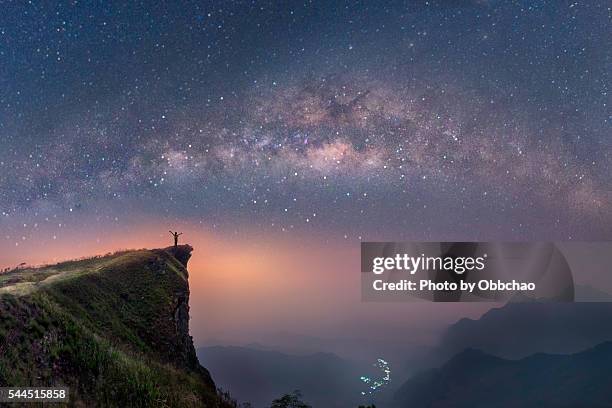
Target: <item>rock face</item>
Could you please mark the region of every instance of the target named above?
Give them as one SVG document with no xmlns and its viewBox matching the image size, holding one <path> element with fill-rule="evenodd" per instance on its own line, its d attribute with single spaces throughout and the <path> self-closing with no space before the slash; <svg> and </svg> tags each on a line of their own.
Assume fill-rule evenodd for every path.
<svg viewBox="0 0 612 408">
<path fill-rule="evenodd" d="M 186 268 L 188 262 L 191 257 L 191 254 L 193 250 L 192 246 L 186 244 L 184 245 L 180 245 L 175 247 L 173 246 L 165 248 L 165 251 L 169 253 L 173 256 Z"/>
<path fill-rule="evenodd" d="M 214 388 L 215 385 L 208 371 L 200 365 L 197 357 L 192 338 L 189 333 L 189 299 L 190 293 L 188 284 L 179 287 L 174 293 L 172 304 L 173 306 L 173 317 L 175 332 L 175 340 L 174 347 L 176 360 L 182 362 L 187 367 L 200 373 L 207 384 Z M 180 245 L 166 248 L 164 251 L 176 259 L 181 265 L 178 269 L 187 277 L 188 273 L 186 268 L 194 247 L 187 245 Z"/>
<path fill-rule="evenodd" d="M 0 386 L 37 386 L 68 385 L 71 389 L 71 404 L 78 406 L 156 406 L 163 400 L 165 406 L 229 407 L 218 395 L 213 381 L 207 370 L 199 364 L 189 331 L 189 287 L 186 267 L 193 248 L 187 245 L 167 249 L 130 251 L 104 257 L 68 262 L 43 268 L 21 271 L 11 276 L 0 275 Z"/>
</svg>

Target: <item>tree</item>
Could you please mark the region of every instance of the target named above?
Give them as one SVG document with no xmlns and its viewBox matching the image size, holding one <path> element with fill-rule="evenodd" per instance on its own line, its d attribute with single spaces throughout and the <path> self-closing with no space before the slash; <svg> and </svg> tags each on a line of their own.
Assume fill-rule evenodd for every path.
<svg viewBox="0 0 612 408">
<path fill-rule="evenodd" d="M 270 408 L 313 408 L 300 400 L 302 396 L 300 390 L 296 390 L 292 393 L 286 394 L 280 398 L 274 400 Z"/>
</svg>

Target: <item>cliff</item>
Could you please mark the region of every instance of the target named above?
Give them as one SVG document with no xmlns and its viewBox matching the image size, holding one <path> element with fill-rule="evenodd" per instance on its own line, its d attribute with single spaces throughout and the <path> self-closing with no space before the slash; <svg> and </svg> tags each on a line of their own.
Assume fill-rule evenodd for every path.
<svg viewBox="0 0 612 408">
<path fill-rule="evenodd" d="M 0 386 L 69 386 L 72 406 L 174 406 L 223 407 L 230 406 L 219 397 L 210 374 L 198 362 L 189 331 L 189 292 L 187 264 L 193 250 L 189 245 L 175 248 L 129 251 L 101 257 L 63 263 L 41 268 L 17 270 L 0 275 Z"/>
</svg>

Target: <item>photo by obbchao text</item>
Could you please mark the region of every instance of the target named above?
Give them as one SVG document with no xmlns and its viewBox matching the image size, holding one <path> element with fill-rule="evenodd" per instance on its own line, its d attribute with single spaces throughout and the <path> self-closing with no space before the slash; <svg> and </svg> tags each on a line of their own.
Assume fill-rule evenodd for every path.
<svg viewBox="0 0 612 408">
<path fill-rule="evenodd" d="M 581 301 L 576 297 L 575 282 L 580 280 L 581 271 L 588 271 L 598 259 L 597 253 L 607 249 L 599 243 L 580 243 L 580 250 L 575 250 L 571 244 L 565 243 L 561 245 L 551 242 L 363 242 L 361 246 L 361 265 L 362 301 L 403 301 L 426 300 L 438 302 L 479 301 L 553 301 L 564 302 Z"/>
</svg>

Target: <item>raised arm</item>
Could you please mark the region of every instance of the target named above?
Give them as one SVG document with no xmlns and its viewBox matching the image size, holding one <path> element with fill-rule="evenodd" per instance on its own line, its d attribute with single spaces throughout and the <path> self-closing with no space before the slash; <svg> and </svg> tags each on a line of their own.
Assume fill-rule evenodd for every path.
<svg viewBox="0 0 612 408">
<path fill-rule="evenodd" d="M 171 231 L 168 231 L 173 235 L 175 234 Z"/>
<path fill-rule="evenodd" d="M 182 232 L 178 234 L 179 236 L 184 234 Z"/>
</svg>

